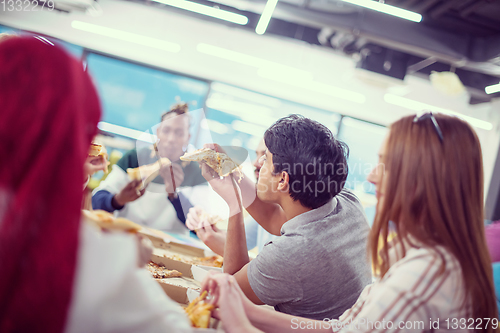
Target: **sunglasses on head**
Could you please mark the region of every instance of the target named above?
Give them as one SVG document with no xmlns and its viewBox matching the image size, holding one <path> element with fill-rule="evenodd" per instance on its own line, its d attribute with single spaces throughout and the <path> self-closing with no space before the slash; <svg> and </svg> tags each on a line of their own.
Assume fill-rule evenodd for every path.
<svg viewBox="0 0 500 333">
<path fill-rule="evenodd" d="M 442 143 L 443 141 L 443 135 L 439 125 L 437 122 L 437 121 L 432 113 L 433 112 L 426 112 L 424 113 L 419 115 L 418 113 L 413 120 L 413 123 L 416 123 L 424 121 L 427 119 L 431 119 L 431 120 L 439 138 Z"/>
</svg>

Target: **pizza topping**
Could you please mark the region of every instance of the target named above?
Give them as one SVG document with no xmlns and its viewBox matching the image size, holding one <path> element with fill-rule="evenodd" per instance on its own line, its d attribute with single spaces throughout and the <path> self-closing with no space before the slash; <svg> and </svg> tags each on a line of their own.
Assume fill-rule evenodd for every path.
<svg viewBox="0 0 500 333">
<path fill-rule="evenodd" d="M 217 256 L 202 257 L 194 258 L 193 257 L 192 264 L 205 266 L 216 267 L 222 267 L 223 263 L 223 257 L 216 255 Z"/>
<path fill-rule="evenodd" d="M 222 257 L 217 255 L 213 256 L 205 257 L 195 257 L 191 259 L 183 258 L 182 258 L 178 255 L 175 254 L 171 255 L 163 255 L 163 257 L 174 260 L 183 262 L 192 265 L 197 265 L 213 267 L 218 267 L 218 268 L 222 267 L 223 263 L 223 259 Z"/>
<path fill-rule="evenodd" d="M 203 148 L 192 152 L 186 153 L 179 158 L 183 161 L 189 161 L 204 162 L 210 167 L 217 172 L 218 175 L 224 177 L 238 170 L 241 180 L 243 176 L 240 169 L 241 167 L 236 164 L 226 153 L 220 153 L 213 150 L 209 148 Z"/>
<path fill-rule="evenodd" d="M 180 277 L 183 275 L 179 271 L 166 269 L 163 265 L 159 265 L 153 262 L 149 262 L 146 267 L 151 274 L 154 278 L 159 279 L 176 277 Z"/>
<path fill-rule="evenodd" d="M 106 175 L 108 172 L 108 167 L 110 163 L 108 160 L 108 156 L 106 148 L 103 145 L 95 143 L 91 143 L 89 149 L 88 156 L 91 157 L 100 157 L 101 161 L 102 162 L 93 161 L 92 164 L 98 163 L 102 163 L 105 167 L 104 166 L 103 171 Z"/>
</svg>

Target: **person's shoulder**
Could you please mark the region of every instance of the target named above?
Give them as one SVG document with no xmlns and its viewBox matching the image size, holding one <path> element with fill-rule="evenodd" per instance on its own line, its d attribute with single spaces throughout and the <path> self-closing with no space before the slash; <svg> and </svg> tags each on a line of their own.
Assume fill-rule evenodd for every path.
<svg viewBox="0 0 500 333">
<path fill-rule="evenodd" d="M 336 201 L 336 206 L 332 212 L 332 213 L 325 217 L 325 219 L 330 220 L 334 220 L 343 221 L 352 225 L 353 223 L 368 227 L 368 221 L 363 207 L 360 201 L 356 195 L 352 191 L 348 189 L 343 189 L 340 193 L 335 196 L 332 200 Z"/>
<path fill-rule="evenodd" d="M 391 266 L 391 270 L 399 269 L 398 270 L 403 269 L 416 272 L 420 272 L 434 270 L 439 270 L 450 275 L 455 275 L 461 272 L 460 264 L 454 255 L 442 246 L 433 247 L 427 246 L 422 246 L 420 247 L 410 247 L 408 248 L 404 257 Z"/>
<path fill-rule="evenodd" d="M 277 260 L 283 260 L 295 257 L 302 253 L 307 246 L 307 237 L 301 234 L 297 233 L 293 233 L 276 237 L 268 242 L 258 254 L 257 258 L 261 257 L 261 259 L 266 258 L 274 258 Z"/>
</svg>

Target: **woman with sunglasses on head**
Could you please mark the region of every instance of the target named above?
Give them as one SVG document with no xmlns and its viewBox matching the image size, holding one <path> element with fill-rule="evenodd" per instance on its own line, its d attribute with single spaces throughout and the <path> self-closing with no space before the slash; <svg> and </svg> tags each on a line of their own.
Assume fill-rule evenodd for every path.
<svg viewBox="0 0 500 333">
<path fill-rule="evenodd" d="M 101 112 L 99 100 L 90 76 L 84 71 L 81 63 L 56 46 L 52 46 L 34 38 L 15 37 L 0 42 L 0 154 L 3 158 L 0 167 L 0 332 L 191 332 L 190 322 L 178 304 L 168 298 L 144 268 L 138 268 L 140 253 L 135 236 L 123 233 L 105 234 L 81 220 L 82 177 L 91 139 L 95 136 Z"/>
<path fill-rule="evenodd" d="M 224 274 L 208 276 L 202 287 L 211 293 L 219 308 L 215 315 L 221 318 L 227 332 L 292 332 L 302 329 L 319 332 L 380 332 L 409 331 L 413 332 L 468 331 L 479 330 L 492 333 L 498 329 L 498 315 L 493 284 L 491 261 L 485 243 L 483 220 L 483 175 L 481 147 L 476 134 L 468 124 L 455 117 L 427 113 L 421 116 L 409 116 L 401 119 L 390 126 L 390 131 L 379 152 L 379 163 L 367 178 L 375 185 L 378 200 L 376 217 L 369 237 L 369 251 L 377 281 L 365 288 L 356 303 L 337 320 L 315 321 L 291 316 L 257 307 L 244 296 L 233 277 Z M 397 235 L 388 242 L 389 233 Z"/>
</svg>

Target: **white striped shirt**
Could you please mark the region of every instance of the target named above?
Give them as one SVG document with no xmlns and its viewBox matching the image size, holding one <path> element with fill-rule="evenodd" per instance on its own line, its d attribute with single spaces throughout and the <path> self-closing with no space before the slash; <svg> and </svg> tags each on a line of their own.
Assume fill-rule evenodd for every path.
<svg viewBox="0 0 500 333">
<path fill-rule="evenodd" d="M 468 312 L 461 307 L 463 298 L 464 285 L 459 263 L 453 255 L 441 247 L 436 249 L 424 248 L 407 248 L 406 256 L 393 264 L 382 279 L 366 287 L 352 308 L 344 312 L 339 319 L 330 322 L 333 332 L 443 332 L 447 331 L 468 332 L 470 328 L 475 327 L 479 322 L 474 321 L 467 316 Z M 444 259 L 445 264 L 444 271 L 440 270 Z M 470 301 L 464 308 L 470 310 Z"/>
</svg>

